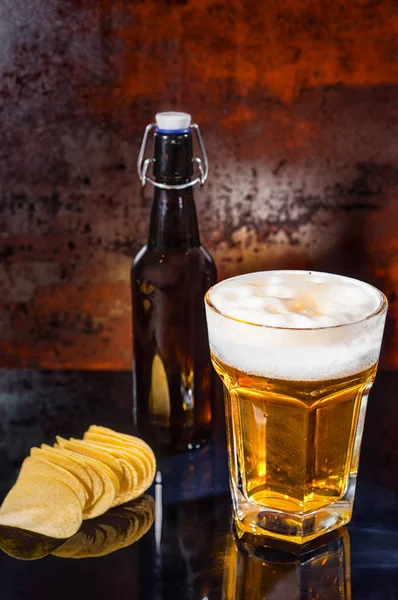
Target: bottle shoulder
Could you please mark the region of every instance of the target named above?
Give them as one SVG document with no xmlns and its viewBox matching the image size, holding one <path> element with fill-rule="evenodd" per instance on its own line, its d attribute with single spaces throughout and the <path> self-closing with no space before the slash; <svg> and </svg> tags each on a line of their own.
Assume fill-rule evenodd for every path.
<svg viewBox="0 0 398 600">
<path fill-rule="evenodd" d="M 201 274 L 209 285 L 215 284 L 217 277 L 217 272 L 215 263 L 208 251 L 203 246 L 199 246 L 187 249 L 176 249 L 172 248 L 164 249 L 151 248 L 144 246 L 136 256 L 133 262 L 132 269 L 132 279 L 137 280 L 150 280 L 152 281 L 168 279 L 175 281 L 181 277 L 185 279 L 196 278 Z"/>
<path fill-rule="evenodd" d="M 215 265 L 214 261 L 210 253 L 204 246 L 200 245 L 188 248 L 155 248 L 144 245 L 134 258 L 133 263 L 133 268 L 142 264 L 149 264 L 156 263 L 161 261 L 164 262 L 171 259 L 174 261 L 179 261 L 183 264 L 191 262 L 196 262 Z"/>
</svg>

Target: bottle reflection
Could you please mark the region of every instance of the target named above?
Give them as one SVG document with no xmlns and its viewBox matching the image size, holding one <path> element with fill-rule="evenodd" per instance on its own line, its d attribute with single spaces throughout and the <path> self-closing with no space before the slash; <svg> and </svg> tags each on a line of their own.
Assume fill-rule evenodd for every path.
<svg viewBox="0 0 398 600">
<path fill-rule="evenodd" d="M 155 504 L 155 517 L 154 526 L 149 535 L 142 540 L 138 571 L 140 600 L 204 600 L 220 600 L 221 570 L 214 568 L 214 555 L 219 543 L 228 527 L 229 517 L 229 499 L 217 493 L 221 473 L 215 467 L 216 462 L 213 449 L 209 447 L 201 452 L 188 455 L 182 455 L 171 463 L 160 462 L 154 488 Z"/>
<path fill-rule="evenodd" d="M 269 548 L 259 548 L 250 544 L 239 542 L 232 533 L 227 543 L 226 564 L 224 572 L 222 600 L 351 600 L 350 565 L 350 544 L 348 531 L 344 529 L 339 532 L 339 536 L 321 547 L 300 556 Z"/>
</svg>

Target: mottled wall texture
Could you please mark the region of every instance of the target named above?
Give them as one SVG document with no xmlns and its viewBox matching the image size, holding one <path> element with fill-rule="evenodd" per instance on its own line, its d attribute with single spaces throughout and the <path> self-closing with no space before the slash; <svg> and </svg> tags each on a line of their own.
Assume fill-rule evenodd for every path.
<svg viewBox="0 0 398 600">
<path fill-rule="evenodd" d="M 398 191 L 396 123 L 397 111 L 397 15 L 390 0 L 44 0 L 1 0 L 0 5 L 0 140 L 0 365 L 70 368 L 131 368 L 131 343 L 129 273 L 132 258 L 145 241 L 152 189 L 141 192 L 135 166 L 143 128 L 160 108 L 190 111 L 202 129 L 212 167 L 207 185 L 196 194 L 203 241 L 215 257 L 221 278 L 246 271 L 284 267 L 323 269 L 357 276 L 382 287 L 392 301 L 383 364 L 387 367 L 398 367 Z"/>
</svg>

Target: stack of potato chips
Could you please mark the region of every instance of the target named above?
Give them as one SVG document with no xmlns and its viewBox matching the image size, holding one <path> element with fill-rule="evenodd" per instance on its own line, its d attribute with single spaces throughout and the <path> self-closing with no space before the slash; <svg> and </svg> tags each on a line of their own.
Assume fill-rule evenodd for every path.
<svg viewBox="0 0 398 600">
<path fill-rule="evenodd" d="M 92 425 L 81 440 L 72 438 L 67 440 L 57 436 L 57 443 L 52 446 L 43 445 L 39 448 L 32 448 L 30 454 L 23 463 L 17 481 L 6 497 L 0 509 L 0 525 L 15 527 L 59 539 L 65 539 L 74 535 L 79 529 L 83 520 L 97 517 L 111 508 L 138 498 L 149 488 L 154 479 L 156 467 L 155 457 L 150 447 L 142 440 L 136 437 L 116 432 L 110 429 Z"/>
</svg>

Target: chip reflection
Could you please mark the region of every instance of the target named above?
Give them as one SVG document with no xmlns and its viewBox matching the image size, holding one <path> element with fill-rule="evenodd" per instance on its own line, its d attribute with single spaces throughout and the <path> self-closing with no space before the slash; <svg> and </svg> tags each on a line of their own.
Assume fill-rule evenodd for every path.
<svg viewBox="0 0 398 600">
<path fill-rule="evenodd" d="M 148 495 L 144 495 L 136 500 L 114 508 L 94 519 L 84 521 L 78 532 L 73 536 L 62 543 L 58 540 L 18 529 L 9 527 L 0 527 L 0 548 L 12 557 L 22 560 L 33 560 L 45 557 L 50 554 L 63 558 L 91 558 L 104 556 L 131 545 L 135 543 L 148 532 L 154 522 L 154 499 Z"/>
</svg>

